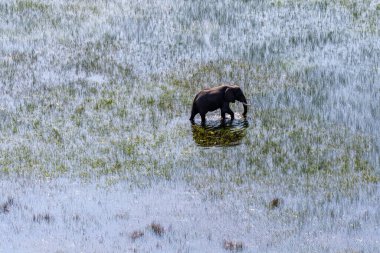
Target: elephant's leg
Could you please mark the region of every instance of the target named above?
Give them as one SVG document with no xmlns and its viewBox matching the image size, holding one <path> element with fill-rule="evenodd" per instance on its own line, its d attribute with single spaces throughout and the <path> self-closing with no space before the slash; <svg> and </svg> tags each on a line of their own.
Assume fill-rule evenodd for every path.
<svg viewBox="0 0 380 253">
<path fill-rule="evenodd" d="M 231 120 L 234 120 L 234 113 L 229 107 L 227 108 L 226 109 L 225 113 L 229 114 L 231 116 Z"/>
<path fill-rule="evenodd" d="M 221 111 L 221 117 L 223 121 L 225 118 L 225 113 L 226 113 L 222 108 Z"/>
<path fill-rule="evenodd" d="M 230 108 L 228 104 L 225 104 L 221 110 L 223 120 L 224 118 L 225 120 L 225 115 L 226 113 L 230 115 L 231 116 L 231 120 L 235 119 L 234 118 L 234 114 L 232 110 Z"/>
<path fill-rule="evenodd" d="M 205 118 L 206 114 L 204 113 L 200 113 L 201 117 L 202 124 L 204 124 L 206 120 L 206 116 Z"/>
<path fill-rule="evenodd" d="M 231 118 L 231 120 L 234 120 L 234 113 L 230 108 L 229 112 L 226 113 L 230 114 Z"/>
</svg>

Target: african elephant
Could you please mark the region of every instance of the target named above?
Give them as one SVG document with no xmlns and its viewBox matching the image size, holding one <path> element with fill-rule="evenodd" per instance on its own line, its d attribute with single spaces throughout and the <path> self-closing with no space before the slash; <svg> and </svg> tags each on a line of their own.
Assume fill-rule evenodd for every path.
<svg viewBox="0 0 380 253">
<path fill-rule="evenodd" d="M 193 102 L 191 115 L 190 120 L 193 121 L 196 114 L 200 114 L 202 121 L 204 124 L 206 119 L 205 116 L 207 112 L 216 110 L 221 108 L 221 116 L 224 121 L 225 115 L 227 113 L 231 115 L 231 120 L 235 119 L 234 118 L 234 114 L 229 105 L 230 102 L 233 103 L 237 100 L 243 103 L 244 109 L 243 116 L 246 117 L 247 111 L 247 102 L 245 97 L 242 91 L 239 86 L 233 85 L 223 85 L 211 88 L 200 91 L 195 97 Z"/>
</svg>

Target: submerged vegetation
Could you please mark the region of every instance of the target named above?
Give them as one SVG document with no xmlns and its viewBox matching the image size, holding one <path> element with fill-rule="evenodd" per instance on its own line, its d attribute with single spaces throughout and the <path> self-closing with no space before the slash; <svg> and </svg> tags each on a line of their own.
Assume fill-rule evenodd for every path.
<svg viewBox="0 0 380 253">
<path fill-rule="evenodd" d="M 379 233 L 380 217 L 375 211 L 378 201 L 380 174 L 380 111 L 379 106 L 380 74 L 379 5 L 376 1 L 324 0 L 222 1 L 80 1 L 0 0 L 0 177 L 12 192 L 2 187 L 1 196 L 15 196 L 17 204 L 10 198 L 0 201 L 0 219 L 11 232 L 1 234 L 16 247 L 21 227 L 15 220 L 29 224 L 29 235 L 38 240 L 43 237 L 34 231 L 47 231 L 69 241 L 74 237 L 80 251 L 121 251 L 123 243 L 113 238 L 128 234 L 136 249 L 144 251 L 175 249 L 179 251 L 220 250 L 259 252 L 356 252 L 379 252 L 379 240 L 368 236 Z M 189 121 L 192 100 L 198 91 L 222 83 L 234 83 L 241 87 L 250 104 L 246 121 L 241 118 L 242 104 L 230 104 L 237 118 L 233 121 L 220 122 L 219 112 L 209 113 L 206 125 L 201 127 L 198 117 L 194 126 Z M 123 213 L 131 203 L 137 204 L 154 223 L 144 223 L 151 233 L 125 228 L 134 219 L 119 219 L 114 223 L 113 212 Z M 26 196 L 24 202 L 32 202 L 23 188 L 33 189 L 39 182 L 47 183 L 40 199 L 52 203 L 45 209 L 38 209 L 29 203 L 22 203 L 18 195 Z M 155 191 L 156 184 L 186 185 L 192 196 L 168 190 L 170 197 Z M 180 217 L 181 221 L 172 220 L 175 233 L 159 224 L 164 221 L 155 219 L 146 206 L 154 205 L 167 219 Z M 202 227 L 197 216 L 216 218 Z M 91 185 L 96 185 L 91 199 L 85 195 Z M 76 190 L 71 191 L 72 181 L 84 183 Z M 326 243 L 326 237 L 338 238 L 338 243 Z M 115 229 L 116 236 L 106 228 L 109 224 Z M 183 206 L 176 206 L 173 193 Z M 149 247 L 143 245 L 146 241 L 156 243 Z M 91 212 L 106 209 L 108 214 Z M 86 248 L 88 240 L 94 245 L 91 249 Z M 122 203 L 123 195 L 132 196 Z M 184 224 L 188 231 L 177 229 Z M 51 246 L 47 245 L 47 251 L 56 251 Z M 62 245 L 58 239 L 51 244 Z M 69 205 L 59 206 L 61 200 Z M 76 194 L 83 197 L 77 202 Z M 74 201 L 80 208 L 71 205 Z"/>
<path fill-rule="evenodd" d="M 243 139 L 246 134 L 246 130 L 249 126 L 248 121 L 242 119 L 227 123 L 219 120 L 215 122 L 210 123 L 206 126 L 195 124 L 192 125 L 192 130 L 194 142 L 200 146 L 205 147 L 222 147 L 233 146 L 241 144 Z"/>
</svg>

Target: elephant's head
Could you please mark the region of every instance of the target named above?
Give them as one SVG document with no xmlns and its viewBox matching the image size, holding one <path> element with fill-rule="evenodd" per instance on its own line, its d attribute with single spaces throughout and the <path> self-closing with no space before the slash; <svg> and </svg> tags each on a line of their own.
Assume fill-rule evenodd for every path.
<svg viewBox="0 0 380 253">
<path fill-rule="evenodd" d="M 246 116 L 247 112 L 247 101 L 240 87 L 236 86 L 229 86 L 225 91 L 225 101 L 229 102 L 234 103 L 235 101 L 236 100 L 242 103 L 244 108 L 243 116 Z"/>
</svg>

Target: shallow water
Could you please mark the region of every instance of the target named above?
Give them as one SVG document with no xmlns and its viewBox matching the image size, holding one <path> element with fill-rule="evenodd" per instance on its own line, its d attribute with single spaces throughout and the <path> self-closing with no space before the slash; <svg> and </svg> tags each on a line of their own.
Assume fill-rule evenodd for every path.
<svg viewBox="0 0 380 253">
<path fill-rule="evenodd" d="M 224 241 L 242 242 L 244 252 L 327 252 L 331 253 L 380 252 L 379 230 L 380 136 L 378 129 L 380 122 L 379 96 L 380 92 L 380 6 L 378 1 L 271 0 L 265 1 L 216 0 L 170 1 L 126 1 L 0 0 L 0 252 L 74 252 L 217 252 L 224 251 Z M 252 106 L 248 108 L 248 122 L 239 117 L 242 105 L 231 105 L 237 119 L 220 124 L 220 115 L 210 113 L 204 127 L 197 118 L 193 126 L 189 121 L 192 99 L 201 90 L 221 83 L 238 83 Z M 156 236 L 149 227 L 152 222 L 161 224 L 167 231 L 163 236 Z M 144 231 L 144 236 L 134 241 L 129 235 L 136 230 Z M 276 209 L 270 204 L 275 198 L 280 200 Z"/>
<path fill-rule="evenodd" d="M 247 129 L 249 126 L 248 120 L 242 117 L 238 117 L 231 121 L 230 119 L 222 120 L 215 117 L 211 117 L 206 119 L 206 123 L 202 124 L 199 120 L 192 124 L 192 131 L 194 142 L 198 145 L 202 147 L 222 147 L 235 146 L 241 144 L 246 134 Z"/>
</svg>

